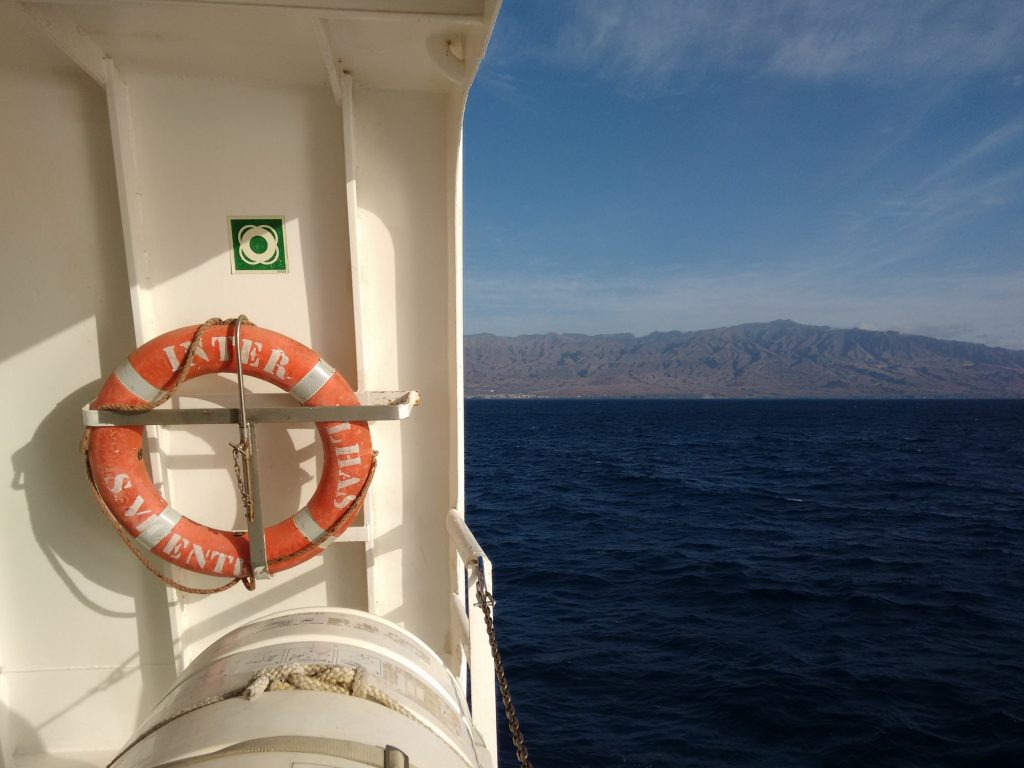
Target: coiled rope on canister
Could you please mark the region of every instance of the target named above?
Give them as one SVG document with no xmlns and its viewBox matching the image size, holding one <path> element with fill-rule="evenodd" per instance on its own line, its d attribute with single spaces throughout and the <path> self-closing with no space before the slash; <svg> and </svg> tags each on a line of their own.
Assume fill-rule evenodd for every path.
<svg viewBox="0 0 1024 768">
<path fill-rule="evenodd" d="M 433 726 L 379 688 L 371 684 L 369 675 L 363 667 L 323 664 L 289 664 L 269 667 L 259 670 L 246 686 L 198 701 L 161 720 L 137 736 L 108 763 L 109 768 L 138 744 L 151 735 L 178 719 L 195 711 L 230 699 L 241 698 L 251 701 L 268 692 L 290 690 L 314 691 L 346 695 L 374 702 L 416 721 L 431 730 Z"/>
</svg>

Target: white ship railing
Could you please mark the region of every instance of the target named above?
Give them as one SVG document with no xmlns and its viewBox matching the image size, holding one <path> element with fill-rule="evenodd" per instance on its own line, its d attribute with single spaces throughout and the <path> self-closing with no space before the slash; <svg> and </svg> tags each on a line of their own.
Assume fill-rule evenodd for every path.
<svg viewBox="0 0 1024 768">
<path fill-rule="evenodd" d="M 453 672 L 460 675 L 464 688 L 468 693 L 473 723 L 482 736 L 496 767 L 497 763 L 496 708 L 494 665 L 483 611 L 477 602 L 476 589 L 479 574 L 483 574 L 485 588 L 493 595 L 494 590 L 491 562 L 458 510 L 450 509 L 446 522 L 455 561 L 455 578 L 451 597 L 449 643 Z"/>
</svg>

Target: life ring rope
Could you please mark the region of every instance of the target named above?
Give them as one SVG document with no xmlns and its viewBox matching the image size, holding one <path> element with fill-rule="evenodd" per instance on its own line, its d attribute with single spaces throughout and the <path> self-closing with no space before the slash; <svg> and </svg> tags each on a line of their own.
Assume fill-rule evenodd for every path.
<svg viewBox="0 0 1024 768">
<path fill-rule="evenodd" d="M 225 584 L 211 588 L 190 587 L 171 578 L 154 566 L 143 552 L 140 543 L 165 560 L 174 561 L 162 555 L 156 546 L 169 535 L 171 544 L 179 536 L 170 534 L 178 522 L 185 518 L 169 506 L 146 522 L 149 530 L 134 533 L 128 528 L 127 521 L 111 510 L 97 482 L 89 449 L 93 429 L 110 429 L 106 427 L 86 427 L 79 448 L 86 458 L 86 474 L 96 502 L 121 539 L 145 567 L 167 585 L 187 593 L 205 595 L 223 591 L 240 582 L 250 591 L 256 587 L 250 568 L 238 561 L 233 575 Z M 136 371 L 128 359 L 120 365 L 110 380 L 116 380 L 134 402 L 96 402 L 91 407 L 95 410 L 106 410 L 124 413 L 144 413 L 168 401 L 188 378 L 197 356 L 208 362 L 208 357 L 202 346 L 204 334 L 213 326 L 254 325 L 246 320 L 212 318 L 195 328 L 187 345 L 183 341 L 180 346 L 187 349 L 179 365 L 167 347 L 163 350 L 175 371 L 172 379 L 161 387 L 157 387 Z M 376 452 L 371 450 L 367 437 L 365 447 L 371 461 L 358 490 L 353 496 L 344 491 L 343 506 L 335 500 L 334 509 L 339 513 L 330 524 L 315 520 L 307 504 L 291 520 L 305 544 L 268 559 L 268 566 L 276 566 L 280 570 L 305 560 L 327 540 L 340 534 L 351 522 L 362 508 L 376 469 Z M 350 397 L 351 391 L 330 366 L 317 357 L 317 362 L 297 381 L 293 381 L 290 390 L 303 404 L 312 399 L 332 376 L 343 385 Z M 332 432 L 351 429 L 357 425 L 344 422 L 319 430 L 326 447 Z M 358 455 L 350 459 L 337 459 L 339 467 L 361 463 Z M 338 492 L 357 481 L 347 476 L 338 483 Z M 338 454 L 357 450 L 355 446 L 333 447 Z M 220 575 L 220 569 L 213 573 L 208 569 L 188 568 L 210 576 Z M 133 515 L 133 510 L 121 510 L 122 515 Z M 306 353 L 315 354 L 303 347 Z"/>
<path fill-rule="evenodd" d="M 196 328 L 188 347 L 184 359 L 178 368 L 170 386 L 165 390 L 157 389 L 144 380 L 126 360 L 117 369 L 117 375 L 122 381 L 133 378 L 140 382 L 130 389 L 140 389 L 144 391 L 147 386 L 152 397 L 145 397 L 146 402 L 137 404 L 121 403 L 101 404 L 94 406 L 94 410 L 109 410 L 122 413 L 136 413 L 147 412 L 158 407 L 171 398 L 182 384 L 187 380 L 197 354 L 201 349 L 202 338 L 209 328 L 219 325 L 234 325 L 239 323 L 250 326 L 255 325 L 246 319 L 234 318 L 224 319 L 212 317 Z M 86 428 L 87 434 L 90 428 Z"/>
<path fill-rule="evenodd" d="M 113 514 L 103 499 L 96 485 L 88 459 L 88 430 L 80 448 L 85 458 L 86 473 L 94 499 L 108 521 L 128 548 L 145 568 L 168 586 L 186 593 L 201 595 L 215 594 L 226 590 L 241 582 L 250 591 L 255 590 L 255 580 L 251 574 L 231 579 L 223 585 L 211 588 L 198 588 L 185 585 L 168 576 L 156 568 L 136 544 L 134 539 L 124 526 Z M 268 561 L 268 565 L 278 564 L 290 558 L 297 558 L 318 547 L 347 525 L 362 508 L 376 470 L 376 453 L 371 463 L 367 479 L 359 494 L 346 512 L 334 525 L 287 558 L 278 558 Z"/>
<path fill-rule="evenodd" d="M 86 474 L 96 503 L 117 534 L 132 553 L 145 568 L 168 586 L 183 592 L 199 595 L 209 595 L 225 591 L 240 582 L 250 591 L 255 590 L 255 581 L 252 575 L 236 577 L 219 586 L 211 588 L 198 588 L 188 586 L 169 577 L 152 564 L 135 543 L 134 539 L 124 526 L 113 514 L 103 499 L 95 482 L 88 457 L 88 430 L 80 447 L 85 457 Z"/>
</svg>

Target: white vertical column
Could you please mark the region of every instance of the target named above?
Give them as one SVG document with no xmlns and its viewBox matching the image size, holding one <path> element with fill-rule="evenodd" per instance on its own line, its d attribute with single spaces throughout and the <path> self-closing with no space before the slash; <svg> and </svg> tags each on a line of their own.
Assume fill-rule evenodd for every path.
<svg viewBox="0 0 1024 768">
<path fill-rule="evenodd" d="M 136 342 L 141 345 L 154 335 L 152 302 L 148 288 L 147 256 L 143 242 L 142 197 L 139 185 L 135 154 L 135 143 L 128 89 L 111 58 L 104 59 L 106 73 L 106 92 L 113 147 L 113 153 L 121 214 L 131 304 Z"/>
<path fill-rule="evenodd" d="M 6 679 L 2 673 L 2 667 L 0 667 L 0 706 L 0 742 L 0 768 L 14 768 L 14 752 L 15 746 L 8 713 L 10 709 L 6 683 Z"/>
<path fill-rule="evenodd" d="M 455 133 L 448 146 L 448 162 L 454 169 L 448 180 L 449 228 L 449 304 L 448 308 L 450 335 L 449 341 L 450 395 L 453 405 L 450 419 L 449 447 L 452 470 L 449 491 L 449 506 L 461 517 L 465 516 L 464 499 L 464 393 L 463 370 L 463 275 L 462 250 L 462 130 L 452 131 L 450 126 L 448 134 Z M 454 546 L 450 546 L 448 561 L 450 588 L 453 594 L 465 598 L 465 568 Z M 451 126 L 461 125 L 465 91 L 453 94 L 450 101 L 448 120 Z M 459 674 L 459 670 L 452 669 L 453 674 Z"/>
<path fill-rule="evenodd" d="M 130 298 L 136 343 L 141 345 L 158 334 L 152 302 L 147 253 L 144 245 L 142 199 L 137 166 L 135 141 L 128 88 L 111 58 L 104 60 L 106 92 L 114 161 L 121 215 Z M 167 588 L 166 592 L 172 635 L 171 641 L 178 673 L 190 660 L 185 658 L 182 640 L 188 621 L 185 602 L 175 589 Z M 165 498 L 170 499 L 171 495 L 164 459 L 166 452 L 165 440 L 156 427 L 147 427 L 147 438 L 152 476 Z"/>
<path fill-rule="evenodd" d="M 366 331 L 363 320 L 364 307 L 361 286 L 361 260 L 356 173 L 355 122 L 353 84 L 351 75 L 345 72 L 338 72 L 341 62 L 335 62 L 334 66 L 341 102 L 346 180 L 346 201 L 352 283 L 352 292 L 355 336 L 356 388 L 360 396 L 366 391 L 367 373 L 367 354 Z M 362 514 L 366 531 L 365 548 L 367 592 L 367 607 L 370 612 L 377 613 L 374 547 L 374 507 L 375 491 L 372 485 L 364 503 Z"/>
<path fill-rule="evenodd" d="M 463 276 L 463 157 L 462 126 L 468 90 L 460 89 L 452 93 L 448 115 L 449 163 L 452 168 L 448 191 L 449 207 L 449 327 L 451 331 L 449 355 L 451 397 L 453 402 L 450 442 L 452 473 L 450 491 L 452 512 L 465 520 L 465 446 Z M 456 599 L 468 600 L 469 645 L 467 662 L 470 669 L 473 721 L 492 757 L 492 768 L 497 768 L 497 715 L 493 661 L 483 613 L 477 605 L 475 570 L 470 569 L 468 591 L 465 582 L 466 569 L 456 547 L 452 543 L 449 554 L 449 567 L 452 581 L 451 587 Z M 493 591 L 491 561 L 484 557 L 483 564 L 486 585 Z M 464 670 L 453 669 L 453 674 L 457 675 Z M 460 660 L 453 657 L 453 664 Z"/>
</svg>

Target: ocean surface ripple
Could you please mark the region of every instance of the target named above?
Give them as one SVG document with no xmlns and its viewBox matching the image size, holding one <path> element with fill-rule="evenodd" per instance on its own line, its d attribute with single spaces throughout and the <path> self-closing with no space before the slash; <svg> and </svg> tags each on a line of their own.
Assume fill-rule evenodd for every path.
<svg viewBox="0 0 1024 768">
<path fill-rule="evenodd" d="M 1024 402 L 932 401 L 470 401 L 466 409 L 467 518 L 494 563 L 499 638 L 534 765 L 671 766 L 1024 766 Z M 501 765 L 515 766 L 508 738 L 503 734 Z"/>
</svg>

